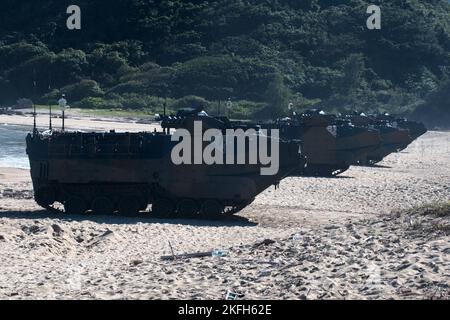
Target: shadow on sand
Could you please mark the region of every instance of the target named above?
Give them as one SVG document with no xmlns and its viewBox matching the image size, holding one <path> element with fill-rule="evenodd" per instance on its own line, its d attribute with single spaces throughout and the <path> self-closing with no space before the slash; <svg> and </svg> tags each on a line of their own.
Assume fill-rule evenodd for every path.
<svg viewBox="0 0 450 320">
<path fill-rule="evenodd" d="M 238 216 L 226 216 L 220 219 L 179 218 L 177 219 L 160 218 L 154 217 L 148 212 L 143 212 L 135 217 L 130 217 L 107 215 L 95 215 L 91 214 L 81 215 L 68 215 L 58 211 L 44 210 L 45 209 L 37 211 L 0 211 L 0 218 L 15 219 L 27 219 L 31 220 L 42 219 L 57 219 L 69 222 L 74 221 L 78 222 L 87 221 L 103 224 L 130 225 L 140 223 L 153 224 L 170 224 L 195 226 L 218 227 L 250 227 L 258 225 L 246 218 Z"/>
</svg>

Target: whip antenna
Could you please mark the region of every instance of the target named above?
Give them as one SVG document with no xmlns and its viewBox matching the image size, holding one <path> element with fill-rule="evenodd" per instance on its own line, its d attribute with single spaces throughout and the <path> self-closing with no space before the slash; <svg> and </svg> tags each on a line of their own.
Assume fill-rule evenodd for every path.
<svg viewBox="0 0 450 320">
<path fill-rule="evenodd" d="M 49 130 L 52 131 L 52 105 L 50 101 L 49 106 Z M 51 87 L 51 77 L 49 74 L 49 82 L 48 89 L 50 93 Z"/>
<path fill-rule="evenodd" d="M 33 131 L 35 134 L 37 130 L 36 125 L 36 106 L 33 101 L 33 116 L 34 120 L 33 125 Z"/>
<path fill-rule="evenodd" d="M 34 102 L 33 103 L 33 133 L 36 133 L 37 129 L 36 124 L 36 106 Z M 37 69 L 33 68 L 33 92 L 35 95 L 36 91 L 36 70 Z"/>
</svg>

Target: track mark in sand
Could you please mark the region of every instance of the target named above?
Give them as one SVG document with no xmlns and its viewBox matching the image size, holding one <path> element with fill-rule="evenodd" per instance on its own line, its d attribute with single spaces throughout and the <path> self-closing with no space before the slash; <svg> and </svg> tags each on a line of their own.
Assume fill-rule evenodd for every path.
<svg viewBox="0 0 450 320">
<path fill-rule="evenodd" d="M 240 215 L 254 222 L 259 227 L 279 229 L 293 228 L 305 226 L 305 224 L 312 225 L 328 225 L 338 223 L 343 223 L 346 219 L 357 220 L 370 218 L 379 215 L 379 213 L 358 211 L 329 209 L 314 209 L 296 206 L 290 206 L 268 205 L 264 206 L 258 205 L 253 205 L 243 211 Z"/>
<path fill-rule="evenodd" d="M 369 213 L 366 211 L 343 210 L 339 210 L 330 208 L 322 208 L 318 209 L 305 207 L 292 207 L 288 209 L 293 209 L 297 211 L 312 212 L 326 212 L 331 214 L 338 213 L 352 214 L 359 215 L 365 215 Z M 284 207 L 280 207 L 283 208 L 284 210 Z"/>
<path fill-rule="evenodd" d="M 252 211 L 259 209 L 268 209 L 266 208 L 280 209 L 292 212 L 297 212 L 301 211 L 306 212 L 311 211 L 324 212 L 337 213 L 364 214 L 368 214 L 366 213 L 368 212 L 364 211 L 340 210 L 331 208 L 319 208 L 321 209 L 312 208 L 297 206 L 289 206 L 268 205 L 264 206 L 258 205 L 257 205 L 250 207 L 254 210 L 249 209 Z"/>
</svg>

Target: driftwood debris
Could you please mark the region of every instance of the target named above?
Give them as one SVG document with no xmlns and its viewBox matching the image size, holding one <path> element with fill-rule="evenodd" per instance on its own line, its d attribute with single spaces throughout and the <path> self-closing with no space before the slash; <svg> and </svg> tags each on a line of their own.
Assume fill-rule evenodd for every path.
<svg viewBox="0 0 450 320">
<path fill-rule="evenodd" d="M 178 255 L 162 256 L 161 259 L 165 261 L 172 261 L 178 259 L 185 259 L 196 258 L 211 257 L 213 252 L 211 251 L 207 252 L 201 252 L 182 254 Z"/>
<path fill-rule="evenodd" d="M 109 230 L 107 230 L 101 235 L 90 240 L 86 245 L 87 248 L 91 248 L 95 246 L 109 238 L 113 236 L 113 231 Z"/>
<path fill-rule="evenodd" d="M 271 239 L 266 239 L 261 242 L 257 243 L 256 242 L 253 246 L 254 248 L 258 248 L 264 246 L 272 245 L 273 244 L 277 242 Z"/>
</svg>

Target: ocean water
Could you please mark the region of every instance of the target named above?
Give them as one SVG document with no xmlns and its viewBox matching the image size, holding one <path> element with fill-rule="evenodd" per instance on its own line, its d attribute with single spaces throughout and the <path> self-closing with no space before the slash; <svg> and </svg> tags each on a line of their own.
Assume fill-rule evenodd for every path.
<svg viewBox="0 0 450 320">
<path fill-rule="evenodd" d="M 0 124 L 0 167 L 11 167 L 18 168 L 29 169 L 29 162 L 26 153 L 26 144 L 25 140 L 26 136 L 30 131 L 30 127 L 9 125 L 4 124 Z"/>
</svg>

